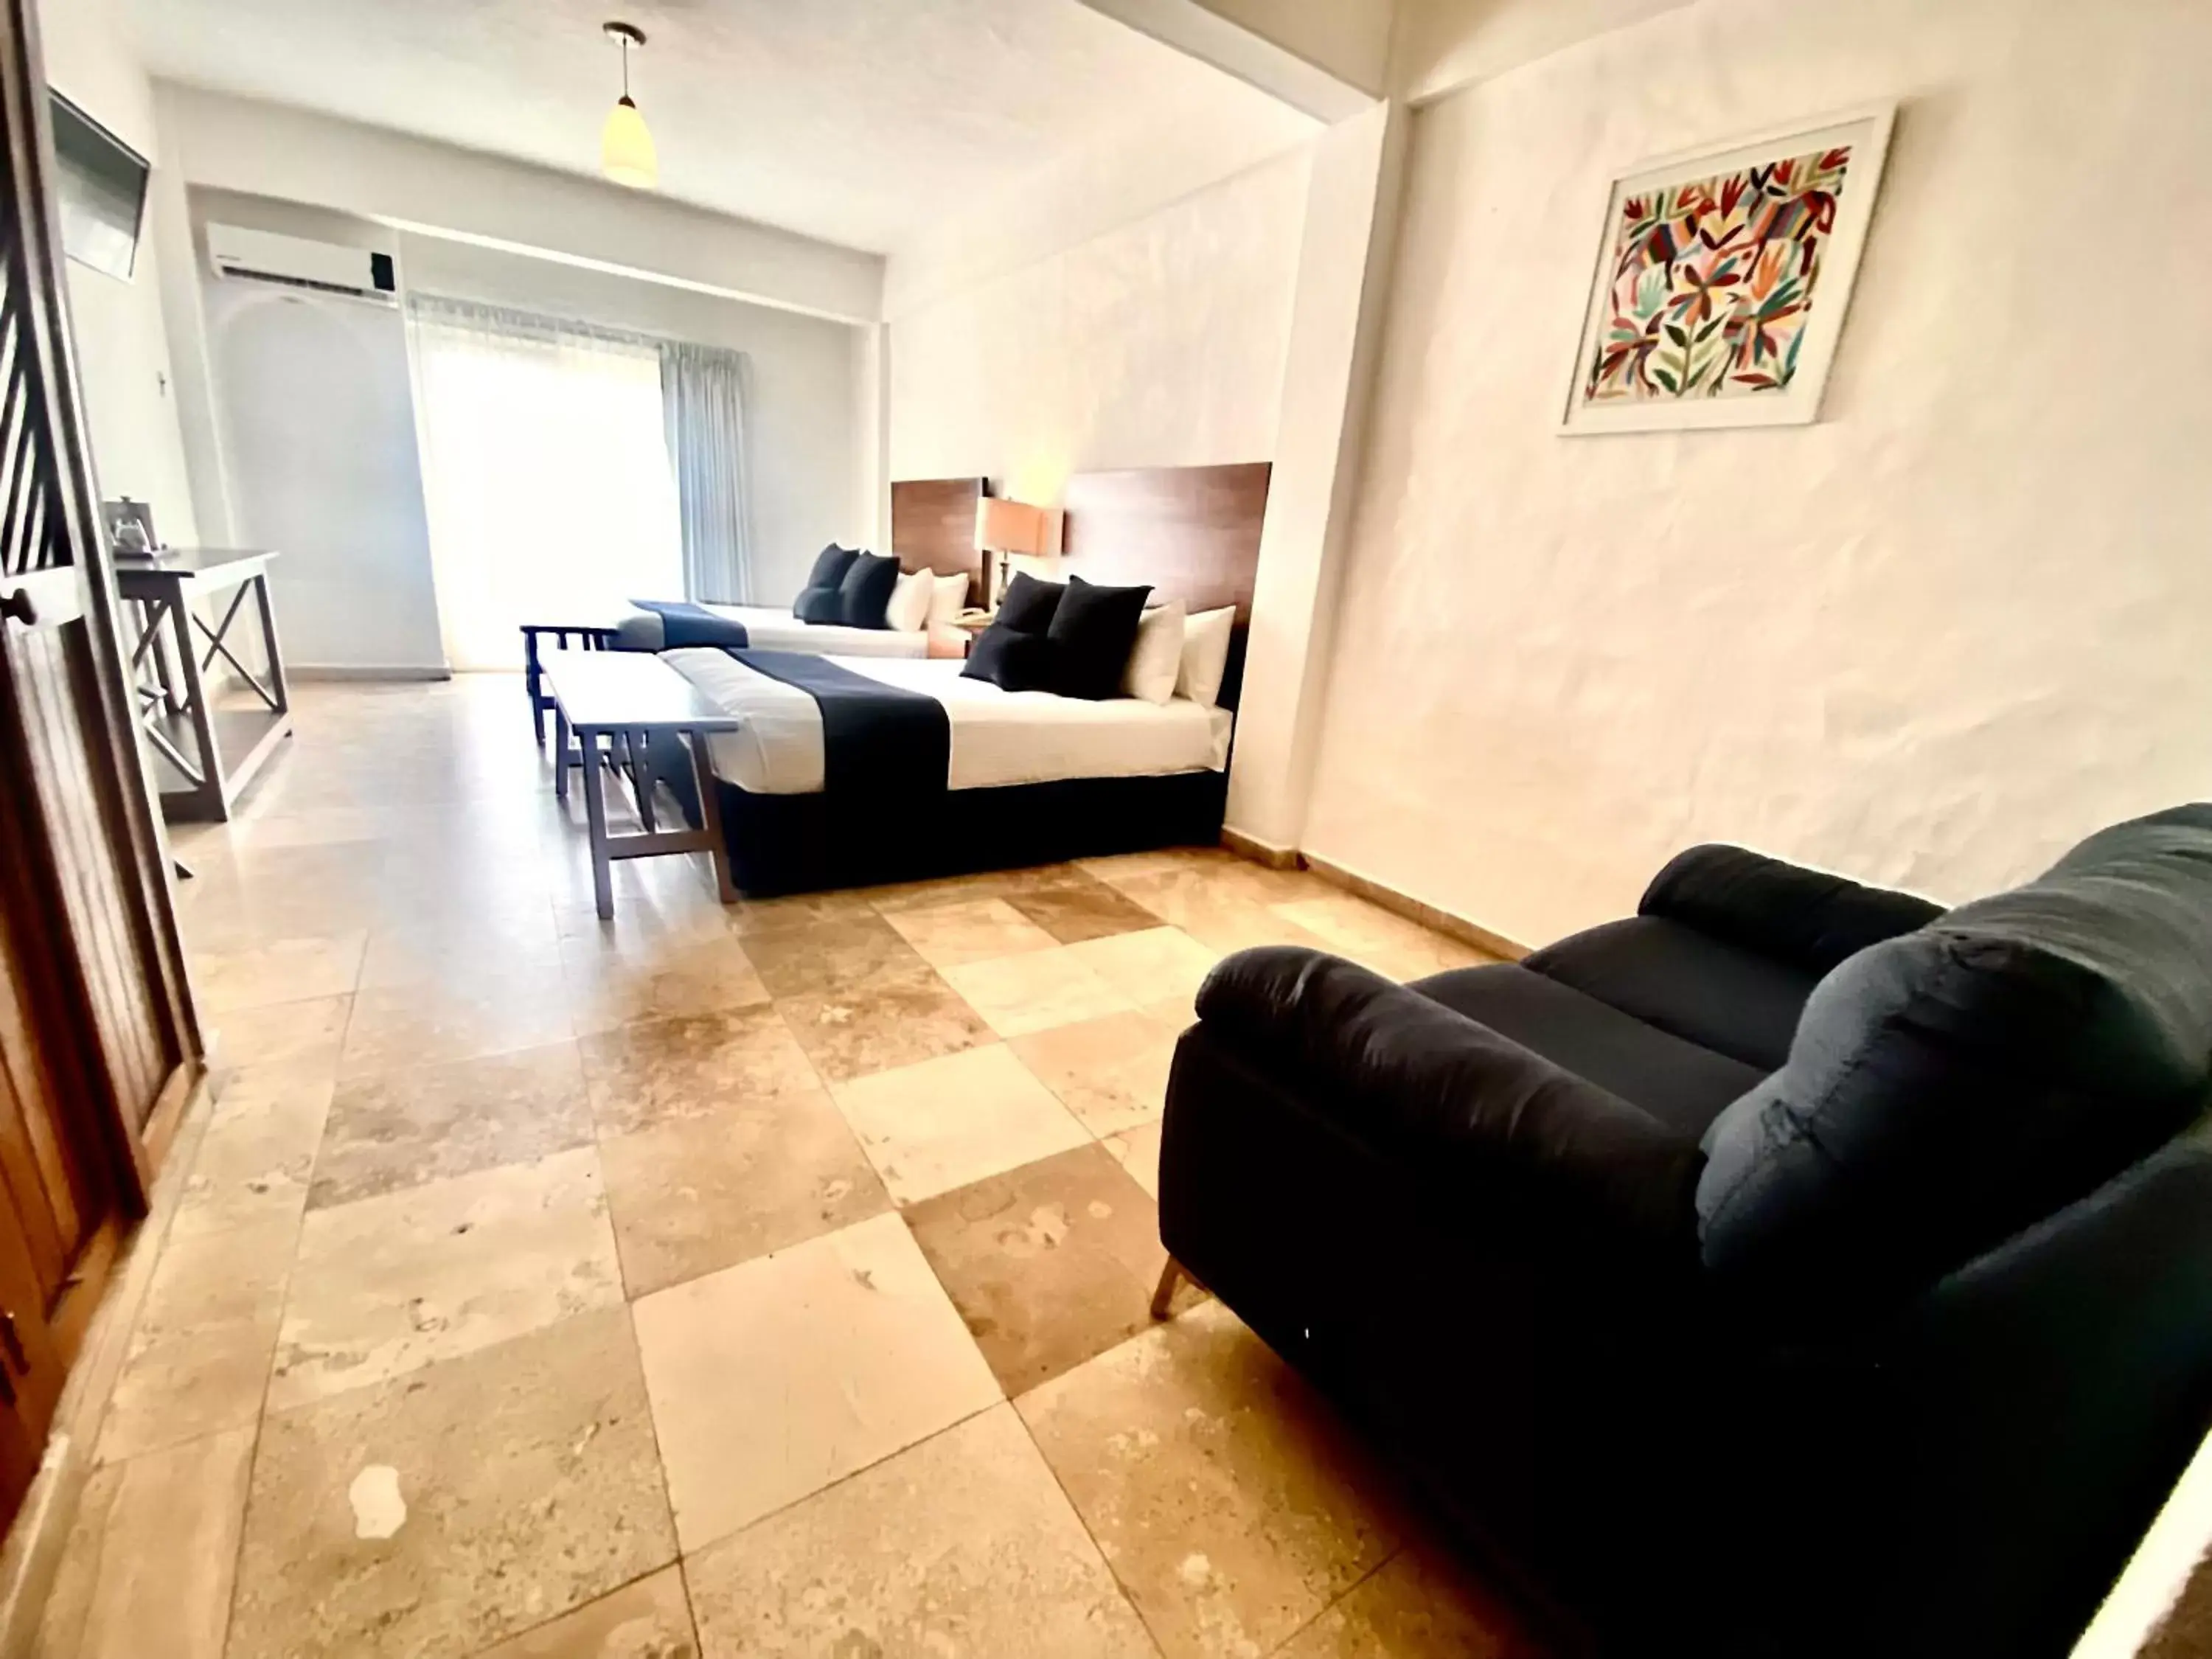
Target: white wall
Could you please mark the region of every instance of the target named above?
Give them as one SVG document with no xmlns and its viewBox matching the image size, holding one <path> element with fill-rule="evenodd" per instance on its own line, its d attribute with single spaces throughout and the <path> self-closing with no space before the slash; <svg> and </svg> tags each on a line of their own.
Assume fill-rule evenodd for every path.
<svg viewBox="0 0 2212 1659">
<path fill-rule="evenodd" d="M 1018 498 L 1051 505 L 1073 471 L 1248 461 L 1273 456 L 1310 159 L 1302 148 L 1089 239 L 894 315 L 890 326 L 890 476 L 894 478 L 986 475 Z"/>
<path fill-rule="evenodd" d="M 1875 0 L 1820 8 L 1787 0 L 1702 0 L 1448 97 L 1417 118 L 1396 277 L 1306 845 L 1319 854 L 1532 943 L 1626 910 L 1658 863 L 1686 842 L 1722 837 L 1954 899 L 2024 876 L 2089 828 L 2212 789 L 2206 665 L 2212 660 L 2211 322 L 2191 300 L 2212 258 L 2212 231 L 2193 213 L 2212 129 L 2202 68 L 2212 57 L 2212 10 L 2155 0 L 2084 7 L 2068 0 Z M 1822 420 L 1808 428 L 1565 440 L 1553 432 L 1610 168 L 1891 94 L 1907 100 Z"/>
<path fill-rule="evenodd" d="M 161 305 L 161 259 L 149 211 L 131 279 L 122 281 L 70 260 L 65 266 L 74 342 L 100 490 L 107 499 L 127 495 L 152 504 L 157 531 L 170 543 L 186 546 L 199 539 L 172 390 L 169 348 Z M 109 0 L 48 0 L 40 11 L 44 64 L 50 83 L 151 161 L 158 152 L 152 88 L 133 55 Z M 155 191 L 170 181 L 157 178 Z"/>
<path fill-rule="evenodd" d="M 756 599 L 785 604 L 796 595 L 816 555 L 827 542 L 870 541 L 875 526 L 861 500 L 864 425 L 856 361 L 860 330 L 829 320 L 434 238 L 409 234 L 400 237 L 402 270 L 410 288 L 740 350 L 749 356 L 747 419 Z"/>
<path fill-rule="evenodd" d="M 1378 101 L 1359 116 L 1329 127 L 1314 148 L 1269 491 L 1255 578 L 1225 822 L 1229 830 L 1276 853 L 1296 849 L 1302 837 L 1325 711 L 1328 659 L 1358 503 L 1357 483 L 1388 301 L 1389 274 L 1404 170 L 1408 117 L 1402 106 Z"/>
<path fill-rule="evenodd" d="M 204 303 L 229 483 L 242 540 L 283 550 L 273 578 L 288 654 L 301 666 L 364 671 L 434 669 L 443 665 L 403 317 L 398 310 L 206 276 Z M 404 287 L 744 350 L 750 356 L 749 437 L 757 598 L 787 600 L 824 542 L 854 539 L 868 526 L 858 491 L 861 419 L 854 361 L 856 330 L 843 324 L 483 247 L 396 231 L 325 210 L 216 190 L 192 191 L 192 216 L 394 253 Z"/>
<path fill-rule="evenodd" d="M 191 184 L 320 205 L 397 228 L 433 230 L 623 273 L 647 276 L 717 294 L 847 320 L 873 320 L 881 313 L 882 258 L 699 210 L 647 193 L 277 105 L 165 83 L 161 89 L 163 124 Z"/>
<path fill-rule="evenodd" d="M 287 661 L 302 670 L 404 672 L 441 671 L 445 663 L 434 590 L 404 321 L 398 311 L 338 296 L 298 293 L 209 275 L 202 287 L 208 354 L 234 531 L 244 544 L 278 550 L 270 578 Z M 217 191 L 191 192 L 197 270 L 207 270 L 204 226 L 210 221 L 396 253 L 396 234 L 340 214 Z"/>
<path fill-rule="evenodd" d="M 1391 51 L 1390 80 L 1396 96 L 1419 102 L 1475 80 L 1491 78 L 1584 40 L 1692 3 L 1686 0 L 1398 0 Z"/>
</svg>

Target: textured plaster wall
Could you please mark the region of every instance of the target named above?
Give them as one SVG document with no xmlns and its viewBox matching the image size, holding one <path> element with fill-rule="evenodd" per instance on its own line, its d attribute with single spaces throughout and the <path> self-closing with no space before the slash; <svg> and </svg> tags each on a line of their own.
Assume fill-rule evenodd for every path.
<svg viewBox="0 0 2212 1659">
<path fill-rule="evenodd" d="M 152 505 L 157 528 L 167 541 L 185 545 L 198 540 L 194 507 L 174 398 L 155 218 L 169 205 L 160 199 L 167 178 L 155 179 L 131 278 L 120 280 L 70 260 L 64 266 L 72 331 L 95 471 L 104 496 L 128 495 Z M 44 68 L 51 83 L 147 158 L 159 152 L 151 84 L 131 51 L 110 0 L 50 0 L 40 9 Z"/>
<path fill-rule="evenodd" d="M 1546 58 L 1440 101 L 1417 118 L 1403 233 L 1305 845 L 1312 851 L 1531 943 L 1625 911 L 1662 860 L 1688 842 L 1723 837 L 1951 900 L 2021 877 L 2098 823 L 2212 789 L 2212 316 L 2194 299 L 2212 262 L 2212 229 L 2195 213 L 2211 130 L 2212 9 L 2173 0 L 1872 0 L 1827 8 L 1785 0 L 1707 0 Z M 1610 167 L 1890 94 L 1905 97 L 1886 186 L 1820 422 L 1803 428 L 1565 439 L 1554 434 Z"/>
<path fill-rule="evenodd" d="M 1303 148 L 1103 234 L 895 316 L 890 327 L 890 477 L 989 475 L 1018 498 L 1050 504 L 1074 471 L 1258 460 L 1273 455 L 1310 161 Z"/>
</svg>

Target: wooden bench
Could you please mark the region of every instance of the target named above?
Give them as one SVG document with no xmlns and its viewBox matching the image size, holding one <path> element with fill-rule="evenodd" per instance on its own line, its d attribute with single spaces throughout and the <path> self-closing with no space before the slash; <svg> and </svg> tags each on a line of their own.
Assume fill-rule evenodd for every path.
<svg viewBox="0 0 2212 1659">
<path fill-rule="evenodd" d="M 545 671 L 555 726 L 555 789 L 561 800 L 568 799 L 569 769 L 579 767 L 585 799 L 597 913 L 601 919 L 612 918 L 611 863 L 617 860 L 706 852 L 712 860 L 719 895 L 726 904 L 737 899 L 706 740 L 709 734 L 738 730 L 740 719 L 722 710 L 656 654 L 588 651 L 570 654 Z M 650 747 L 655 734 L 678 736 L 689 749 L 700 800 L 701 827 L 655 828 Z M 642 833 L 611 836 L 607 829 L 604 772 L 610 758 L 630 784 Z"/>
</svg>

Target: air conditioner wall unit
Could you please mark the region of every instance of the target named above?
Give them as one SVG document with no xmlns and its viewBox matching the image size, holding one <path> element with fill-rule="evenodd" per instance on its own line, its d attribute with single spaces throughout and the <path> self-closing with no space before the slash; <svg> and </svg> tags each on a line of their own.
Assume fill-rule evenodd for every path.
<svg viewBox="0 0 2212 1659">
<path fill-rule="evenodd" d="M 352 297 L 388 306 L 397 302 L 398 287 L 395 262 L 390 254 L 211 222 L 206 228 L 210 260 L 216 275 Z"/>
</svg>

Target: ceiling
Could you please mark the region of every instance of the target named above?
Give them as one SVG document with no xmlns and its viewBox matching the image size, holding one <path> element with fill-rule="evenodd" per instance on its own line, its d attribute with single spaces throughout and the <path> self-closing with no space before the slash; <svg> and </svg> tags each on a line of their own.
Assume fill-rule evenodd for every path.
<svg viewBox="0 0 2212 1659">
<path fill-rule="evenodd" d="M 1272 98 L 1070 0 L 126 0 L 134 34 L 150 72 L 596 177 L 599 126 L 620 86 L 617 51 L 599 32 L 604 19 L 622 15 L 647 31 L 649 46 L 632 58 L 632 90 L 657 140 L 664 195 L 853 246 L 881 252 L 1015 177 L 1095 146 L 1123 129 L 1204 115 L 1281 127 L 1285 146 L 1313 127 Z"/>
</svg>

